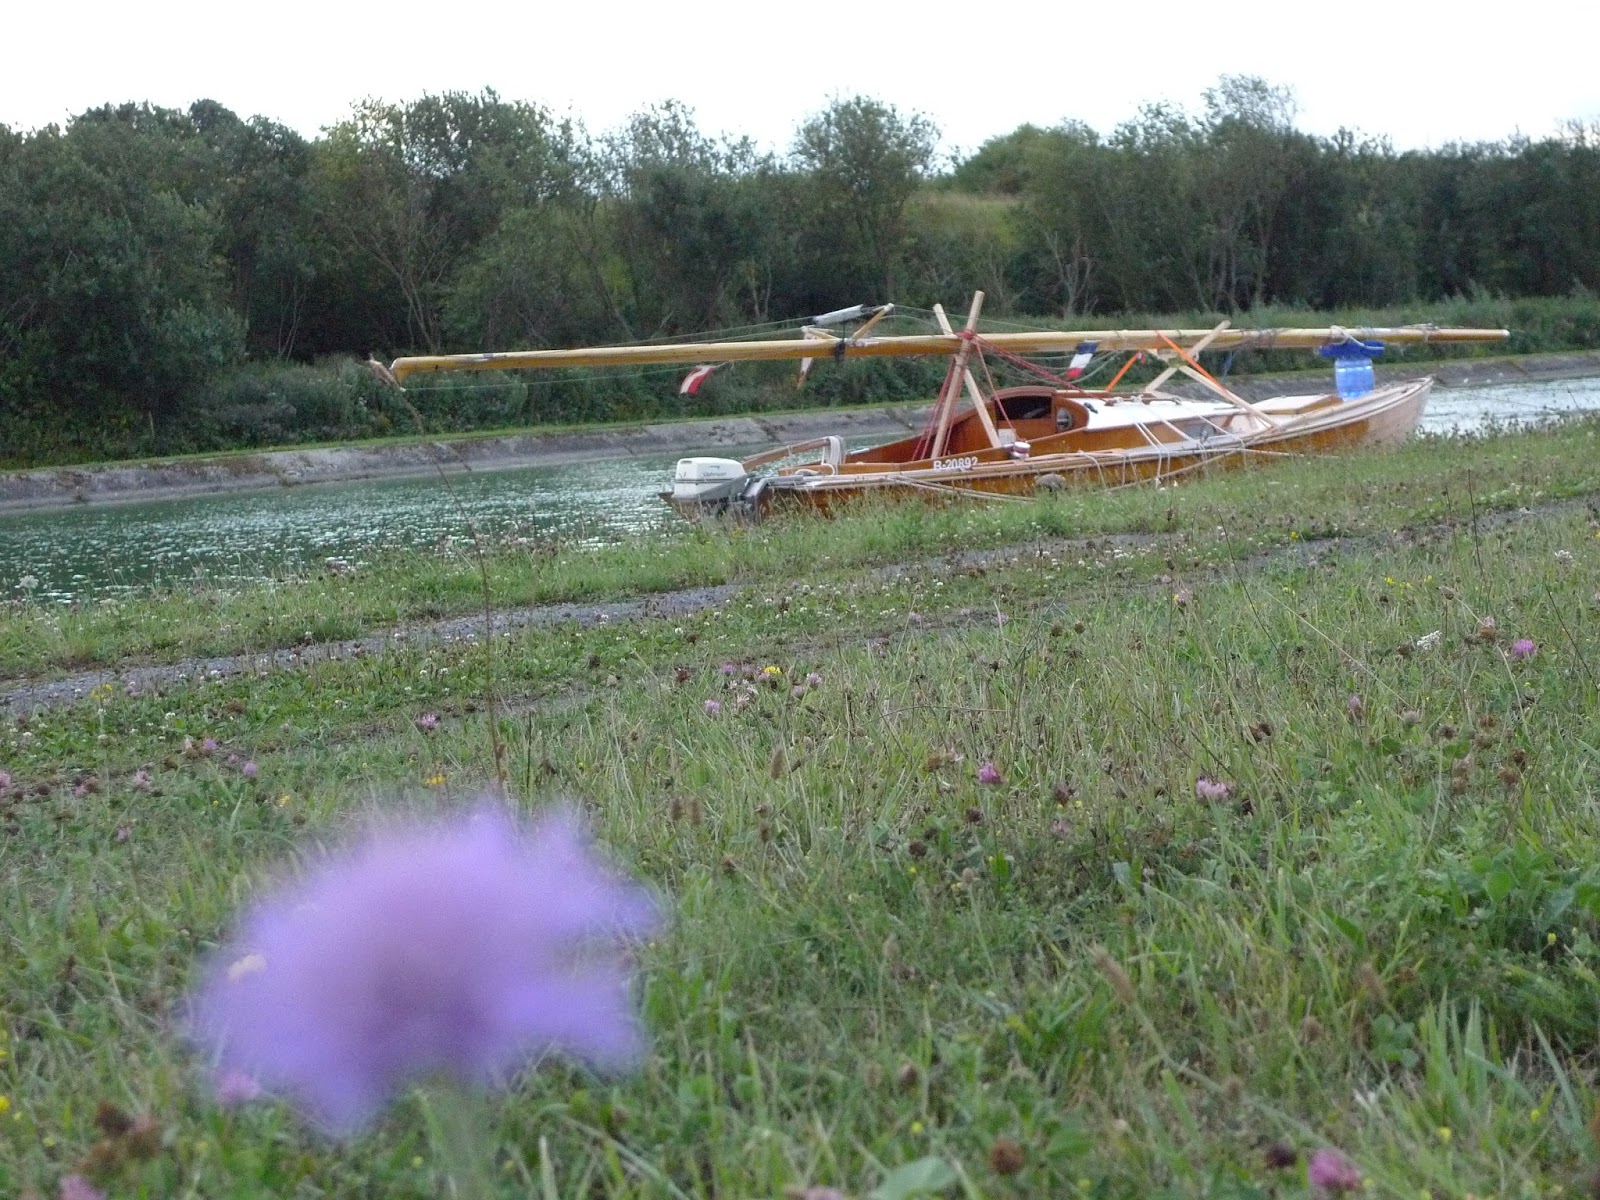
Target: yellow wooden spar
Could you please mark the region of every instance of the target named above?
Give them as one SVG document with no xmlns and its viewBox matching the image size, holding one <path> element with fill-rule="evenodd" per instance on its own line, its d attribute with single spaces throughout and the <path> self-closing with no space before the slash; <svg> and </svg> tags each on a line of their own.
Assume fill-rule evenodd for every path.
<svg viewBox="0 0 1600 1200">
<path fill-rule="evenodd" d="M 812 328 L 806 337 L 792 339 L 685 343 L 405 357 L 394 360 L 389 370 L 402 384 L 409 376 L 431 372 L 498 370 L 796 360 L 834 355 L 839 358 L 956 355 L 965 343 L 962 333 L 851 338 L 837 338 Z M 1394 343 L 1455 343 L 1503 340 L 1510 336 L 1507 330 L 1413 326 L 1381 328 L 1316 328 L 1243 329 L 1091 330 L 994 333 L 982 335 L 983 343 L 1017 355 L 1071 351 L 1084 342 L 1095 342 L 1099 351 L 1168 350 L 1173 346 L 1188 347 L 1206 338 L 1205 348 L 1211 351 L 1316 347 L 1355 340 Z"/>
</svg>

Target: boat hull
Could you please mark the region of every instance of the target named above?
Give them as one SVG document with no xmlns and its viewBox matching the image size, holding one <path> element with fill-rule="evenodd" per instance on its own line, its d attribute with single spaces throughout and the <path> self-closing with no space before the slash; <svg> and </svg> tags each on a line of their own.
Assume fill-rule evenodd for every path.
<svg viewBox="0 0 1600 1200">
<path fill-rule="evenodd" d="M 1199 442 L 1149 444 L 1084 452 L 1052 452 L 1047 441 L 1026 458 L 976 462 L 955 470 L 947 463 L 872 463 L 870 452 L 850 456 L 852 461 L 835 473 L 785 474 L 769 477 L 757 497 L 759 513 L 790 509 L 828 512 L 858 499 L 914 497 L 936 502 L 973 494 L 1024 496 L 1070 487 L 1109 488 L 1190 475 L 1202 470 L 1229 469 L 1275 461 L 1279 456 L 1296 456 L 1399 445 L 1417 429 L 1433 380 L 1424 380 L 1381 387 L 1363 398 L 1320 406 L 1251 433 Z M 708 515 L 704 504 L 681 504 L 662 494 L 676 511 L 690 520 Z"/>
</svg>

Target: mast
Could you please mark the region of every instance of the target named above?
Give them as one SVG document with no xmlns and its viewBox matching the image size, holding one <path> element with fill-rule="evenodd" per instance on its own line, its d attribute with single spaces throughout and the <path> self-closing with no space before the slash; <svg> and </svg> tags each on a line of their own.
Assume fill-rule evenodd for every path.
<svg viewBox="0 0 1600 1200">
<path fill-rule="evenodd" d="M 411 375 L 445 371 L 517 370 L 666 364 L 696 365 L 711 362 L 776 361 L 833 356 L 840 358 L 952 355 L 973 344 L 958 333 L 856 338 L 813 336 L 790 339 L 663 344 L 405 357 L 394 360 L 389 369 L 402 384 Z M 1096 341 L 1100 351 L 1170 350 L 1174 344 L 1185 349 L 1208 337 L 1207 350 L 1311 348 L 1353 340 L 1375 340 L 1398 344 L 1500 341 L 1510 337 L 1508 330 L 1414 326 L 1353 328 L 1335 326 L 1322 328 L 1196 330 L 1190 329 L 1048 331 L 983 334 L 978 341 L 1015 354 L 1065 352 L 1085 341 Z"/>
</svg>

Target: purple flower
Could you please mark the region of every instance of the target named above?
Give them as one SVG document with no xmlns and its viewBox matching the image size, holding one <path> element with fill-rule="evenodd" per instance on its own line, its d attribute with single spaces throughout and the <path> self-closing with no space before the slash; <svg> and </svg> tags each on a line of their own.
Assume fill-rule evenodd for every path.
<svg viewBox="0 0 1600 1200">
<path fill-rule="evenodd" d="M 12 780 L 11 774 L 4 770 L 0 770 L 0 792 L 3 792 L 11 786 Z"/>
<path fill-rule="evenodd" d="M 83 1174 L 72 1173 L 61 1177 L 58 1187 L 58 1200 L 106 1200 L 106 1194 L 91 1183 Z"/>
<path fill-rule="evenodd" d="M 907 617 L 908 623 L 915 626 L 922 626 L 925 622 L 925 618 L 918 611 L 909 611 Z M 1597 597 L 1600 597 L 1600 593 L 1597 593 Z"/>
<path fill-rule="evenodd" d="M 1537 650 L 1536 645 L 1532 639 L 1524 637 L 1516 640 L 1511 647 L 1511 658 L 1516 661 L 1522 661 L 1534 656 Z"/>
<path fill-rule="evenodd" d="M 437 714 L 432 712 L 426 712 L 416 717 L 414 723 L 418 730 L 425 733 L 432 733 L 438 728 L 439 718 Z"/>
<path fill-rule="evenodd" d="M 1352 694 L 1347 701 L 1347 709 L 1349 714 L 1352 719 L 1359 719 L 1364 715 L 1365 709 L 1364 703 L 1360 696 Z"/>
<path fill-rule="evenodd" d="M 1003 782 L 1003 777 L 1000 771 L 993 761 L 985 760 L 977 770 L 977 780 L 980 784 L 991 785 L 996 785 Z"/>
<path fill-rule="evenodd" d="M 334 1132 L 349 1133 L 373 1117 L 390 1096 L 416 1078 L 442 1072 L 473 1083 L 496 1083 L 531 1055 L 558 1049 L 606 1066 L 624 1066 L 641 1052 L 642 1036 L 628 1006 L 628 973 L 618 956 L 599 952 L 621 935 L 643 935 L 657 924 L 654 906 L 643 891 L 605 870 L 592 855 L 574 818 L 550 814 L 526 832 L 504 814 L 487 807 L 468 818 L 382 827 L 255 905 L 212 965 L 190 1008 L 189 1032 L 210 1052 L 223 1093 L 238 1094 L 236 1075 L 295 1101 L 310 1117 Z"/>
<path fill-rule="evenodd" d="M 823 677 L 817 672 L 811 672 L 806 675 L 805 680 L 806 684 L 811 687 L 818 687 L 822 685 L 823 681 Z"/>
<path fill-rule="evenodd" d="M 1359 1189 L 1362 1185 L 1363 1177 L 1360 1169 L 1338 1150 L 1330 1148 L 1318 1149 L 1311 1157 L 1308 1166 L 1308 1181 L 1315 1192 L 1335 1195 Z"/>
<path fill-rule="evenodd" d="M 722 675 L 727 676 L 732 676 L 739 672 L 737 665 L 731 662 L 724 662 L 719 668 Z"/>
<path fill-rule="evenodd" d="M 208 737 L 203 740 L 202 747 L 203 752 L 208 753 L 215 752 L 218 748 L 218 742 L 212 738 Z"/>
<path fill-rule="evenodd" d="M 1193 593 L 1188 589 L 1181 589 L 1173 594 L 1173 602 L 1180 609 L 1189 607 L 1193 600 Z"/>
<path fill-rule="evenodd" d="M 807 690 L 804 685 L 796 684 L 791 689 L 791 697 L 797 699 L 804 697 Z"/>
<path fill-rule="evenodd" d="M 1197 798 L 1206 801 L 1217 801 L 1226 800 L 1232 794 L 1233 788 L 1230 783 L 1212 778 L 1206 775 L 1201 775 L 1196 781 L 1194 787 Z"/>
<path fill-rule="evenodd" d="M 258 773 L 258 765 L 252 760 L 244 763 L 241 769 L 243 775 L 247 778 L 255 778 Z"/>
<path fill-rule="evenodd" d="M 152 786 L 152 778 L 148 768 L 141 767 L 135 771 L 132 781 L 132 787 L 139 791 L 150 791 Z"/>
<path fill-rule="evenodd" d="M 721 702 L 715 699 L 706 699 L 703 706 L 705 713 L 709 716 L 715 716 L 721 713 L 722 706 Z"/>
<path fill-rule="evenodd" d="M 1009 622 L 1009 616 L 1003 612 L 996 612 L 996 624 L 1002 626 Z"/>
<path fill-rule="evenodd" d="M 225 1107 L 231 1107 L 252 1101 L 260 1097 L 262 1093 L 261 1088 L 252 1077 L 238 1070 L 230 1070 L 221 1074 L 215 1082 L 215 1095 L 218 1103 Z"/>
</svg>

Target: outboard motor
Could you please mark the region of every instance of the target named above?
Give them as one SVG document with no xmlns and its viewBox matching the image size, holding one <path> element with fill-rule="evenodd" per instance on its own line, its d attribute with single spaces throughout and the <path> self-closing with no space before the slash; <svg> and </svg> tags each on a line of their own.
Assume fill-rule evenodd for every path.
<svg viewBox="0 0 1600 1200">
<path fill-rule="evenodd" d="M 731 501 L 741 497 L 751 477 L 737 460 L 713 457 L 691 457 L 678 460 L 671 497 L 674 502 L 697 503 L 712 511 L 723 508 Z"/>
</svg>

